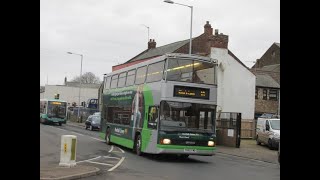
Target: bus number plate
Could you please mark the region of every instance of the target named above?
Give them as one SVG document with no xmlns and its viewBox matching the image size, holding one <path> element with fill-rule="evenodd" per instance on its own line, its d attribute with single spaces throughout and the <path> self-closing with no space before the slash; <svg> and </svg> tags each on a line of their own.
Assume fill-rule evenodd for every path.
<svg viewBox="0 0 320 180">
<path fill-rule="evenodd" d="M 197 152 L 197 150 L 195 149 L 184 149 L 184 152 Z"/>
</svg>

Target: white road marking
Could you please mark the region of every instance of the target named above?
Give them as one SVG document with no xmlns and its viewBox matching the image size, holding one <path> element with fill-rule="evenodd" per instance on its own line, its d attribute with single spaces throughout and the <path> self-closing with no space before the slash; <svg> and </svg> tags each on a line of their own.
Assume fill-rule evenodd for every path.
<svg viewBox="0 0 320 180">
<path fill-rule="evenodd" d="M 110 157 L 110 155 L 108 156 L 104 156 L 104 158 L 117 159 L 119 160 L 121 158 L 115 157 Z"/>
<path fill-rule="evenodd" d="M 120 161 L 113 167 L 108 170 L 109 171 L 113 171 L 115 169 L 124 161 L 125 157 L 122 157 Z"/>
<path fill-rule="evenodd" d="M 87 161 L 86 162 L 97 164 L 109 166 L 113 166 L 113 164 L 101 163 L 99 162 Z"/>
<path fill-rule="evenodd" d="M 81 136 L 85 136 L 84 135 L 76 132 L 70 131 Z"/>
<path fill-rule="evenodd" d="M 125 152 L 117 151 L 112 151 L 112 153 L 123 153 Z"/>
<path fill-rule="evenodd" d="M 113 145 L 111 145 L 111 148 L 108 152 L 110 153 L 113 149 Z"/>
<path fill-rule="evenodd" d="M 122 153 L 125 153 L 122 149 L 118 147 Z"/>
<path fill-rule="evenodd" d="M 90 161 L 92 160 L 100 158 L 102 156 L 100 156 L 86 160 L 76 162 L 78 163 L 85 162 L 98 164 L 102 165 L 113 166 L 113 167 L 108 170 L 108 171 L 112 171 L 118 167 L 119 166 L 120 166 L 123 161 L 124 161 L 125 157 L 122 157 L 118 163 L 114 166 L 113 165 L 111 164 L 102 163 Z M 68 131 L 64 129 L 54 127 L 50 126 L 50 127 L 58 129 L 63 131 L 70 132 L 81 135 L 82 136 L 86 136 L 96 140 L 106 142 L 104 141 L 87 135 L 85 135 L 72 131 Z M 103 156 L 106 158 L 111 158 L 120 159 L 116 157 Z M 111 152 L 115 146 L 111 145 L 111 149 L 107 152 Z M 122 150 L 122 149 L 118 147 L 120 149 L 121 153 L 126 153 Z M 116 152 L 120 153 L 119 151 L 113 151 Z"/>
<path fill-rule="evenodd" d="M 75 162 L 78 163 L 84 162 L 88 161 L 100 158 L 102 156 L 100 156 L 86 160 Z"/>
</svg>

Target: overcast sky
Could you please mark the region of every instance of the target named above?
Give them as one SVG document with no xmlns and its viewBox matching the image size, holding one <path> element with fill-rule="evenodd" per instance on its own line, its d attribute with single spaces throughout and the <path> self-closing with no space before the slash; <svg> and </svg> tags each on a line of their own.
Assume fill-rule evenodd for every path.
<svg viewBox="0 0 320 180">
<path fill-rule="evenodd" d="M 143 51 L 147 48 L 148 31 L 145 25 L 150 27 L 150 38 L 156 41 L 157 47 L 178 41 L 188 39 L 190 35 L 190 8 L 174 4 L 165 3 L 161 0 L 41 0 L 40 11 L 40 85 L 49 84 L 63 84 L 65 76 L 69 80 L 80 74 L 80 56 L 67 54 L 68 51 L 84 55 L 83 62 L 83 72 L 92 72 L 102 79 L 104 73 L 110 73 L 112 66 L 126 61 Z M 275 42 L 280 42 L 280 0 L 176 0 L 175 2 L 193 6 L 193 38 L 203 33 L 205 22 L 209 21 L 213 29 L 219 29 L 219 33 L 229 35 L 229 49 L 245 64 L 249 67 L 253 66 L 252 62 L 261 57 L 266 50 Z"/>
</svg>

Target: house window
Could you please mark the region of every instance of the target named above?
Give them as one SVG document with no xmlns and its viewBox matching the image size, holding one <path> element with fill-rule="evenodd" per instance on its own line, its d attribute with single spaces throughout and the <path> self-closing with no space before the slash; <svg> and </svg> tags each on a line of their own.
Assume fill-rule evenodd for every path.
<svg viewBox="0 0 320 180">
<path fill-rule="evenodd" d="M 267 100 L 267 89 L 263 89 L 263 100 Z"/>
<path fill-rule="evenodd" d="M 277 101 L 278 99 L 278 91 L 275 89 L 270 89 L 269 92 L 269 100 L 273 100 Z"/>
<path fill-rule="evenodd" d="M 258 99 L 258 88 L 256 88 L 255 91 L 255 99 Z"/>
<path fill-rule="evenodd" d="M 275 51 L 272 51 L 272 57 L 275 57 Z"/>
</svg>

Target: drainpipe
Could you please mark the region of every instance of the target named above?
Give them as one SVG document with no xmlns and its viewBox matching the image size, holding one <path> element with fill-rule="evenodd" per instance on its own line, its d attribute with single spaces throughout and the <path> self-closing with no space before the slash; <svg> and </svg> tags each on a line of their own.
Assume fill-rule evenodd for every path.
<svg viewBox="0 0 320 180">
<path fill-rule="evenodd" d="M 279 90 L 278 97 L 279 95 L 278 104 L 278 115 L 280 115 L 280 88 Z"/>
</svg>

